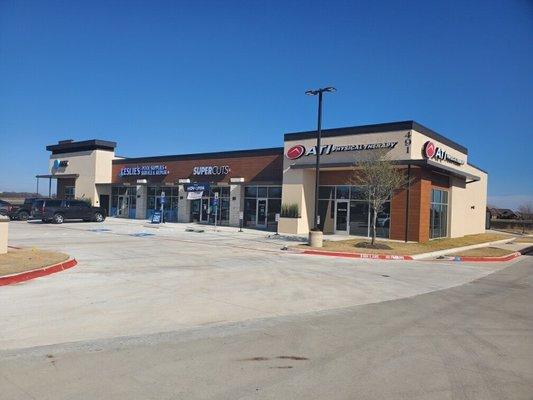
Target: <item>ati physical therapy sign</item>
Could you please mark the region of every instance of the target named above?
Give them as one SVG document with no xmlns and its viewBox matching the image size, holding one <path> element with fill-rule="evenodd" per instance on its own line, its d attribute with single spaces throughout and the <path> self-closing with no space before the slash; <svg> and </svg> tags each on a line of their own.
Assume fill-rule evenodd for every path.
<svg viewBox="0 0 533 400">
<path fill-rule="evenodd" d="M 143 166 L 127 167 L 123 167 L 120 171 L 119 176 L 123 177 L 124 176 L 148 176 L 167 175 L 169 174 L 166 165 L 141 165 Z"/>
<path fill-rule="evenodd" d="M 456 157 L 451 155 L 445 150 L 436 146 L 432 141 L 428 141 L 424 144 L 423 151 L 424 156 L 428 159 L 433 159 L 441 161 L 447 161 L 459 165 L 464 165 L 465 161 Z"/>
<path fill-rule="evenodd" d="M 385 142 L 365 144 L 339 145 L 334 145 L 330 144 L 321 146 L 320 151 L 320 155 L 327 155 L 338 152 L 347 152 L 382 149 L 391 149 L 395 148 L 398 142 Z M 317 145 L 307 149 L 302 145 L 295 145 L 288 150 L 286 154 L 287 158 L 294 160 L 298 159 L 303 156 L 311 156 L 317 154 Z"/>
</svg>

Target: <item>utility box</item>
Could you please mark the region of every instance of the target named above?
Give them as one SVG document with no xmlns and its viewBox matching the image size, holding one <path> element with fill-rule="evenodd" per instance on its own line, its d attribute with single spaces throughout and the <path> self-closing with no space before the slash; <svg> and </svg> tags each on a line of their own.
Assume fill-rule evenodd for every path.
<svg viewBox="0 0 533 400">
<path fill-rule="evenodd" d="M 8 233 L 9 223 L 10 219 L 8 217 L 4 216 L 0 216 L 0 254 L 5 254 L 7 253 Z"/>
</svg>

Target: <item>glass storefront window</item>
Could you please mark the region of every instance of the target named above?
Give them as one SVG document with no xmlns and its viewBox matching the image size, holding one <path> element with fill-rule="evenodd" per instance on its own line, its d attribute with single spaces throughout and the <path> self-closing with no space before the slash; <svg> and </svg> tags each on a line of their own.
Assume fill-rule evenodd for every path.
<svg viewBox="0 0 533 400">
<path fill-rule="evenodd" d="M 257 190 L 257 197 L 260 198 L 264 198 L 268 197 L 267 191 L 267 187 L 258 187 Z"/>
<path fill-rule="evenodd" d="M 436 189 L 432 189 L 431 197 L 430 212 L 430 239 L 437 238 L 447 237 L 447 224 L 448 202 L 448 192 L 444 190 Z"/>
<path fill-rule="evenodd" d="M 74 199 L 75 197 L 75 187 L 73 186 L 65 186 L 64 191 L 64 199 L 68 200 L 70 199 Z"/>
<path fill-rule="evenodd" d="M 319 186 L 319 199 L 329 200 L 330 199 L 334 199 L 335 197 L 335 186 Z"/>
<path fill-rule="evenodd" d="M 390 201 L 384 204 L 382 211 L 377 213 L 376 230 L 376 237 L 388 238 L 390 229 Z"/>
<path fill-rule="evenodd" d="M 111 205 L 110 216 L 116 216 L 126 218 L 135 218 L 136 212 L 136 197 L 137 191 L 135 186 L 129 187 L 124 186 L 122 187 L 112 187 Z"/>
<path fill-rule="evenodd" d="M 229 225 L 230 194 L 230 190 L 229 186 L 212 186 L 208 191 L 204 192 L 201 199 L 191 200 L 190 211 L 190 220 L 196 222 L 214 224 L 216 216 L 217 221 L 217 225 Z M 217 193 L 218 197 L 218 205 L 215 210 L 214 200 Z"/>
<path fill-rule="evenodd" d="M 349 199 L 350 195 L 350 187 L 348 186 L 337 186 L 336 189 L 336 199 Z"/>
<path fill-rule="evenodd" d="M 347 233 L 351 235 L 362 236 L 367 237 L 371 235 L 371 227 L 372 209 L 360 186 L 349 186 L 345 185 L 335 186 L 329 186 L 325 185 L 319 187 L 319 198 L 318 211 L 320 219 L 319 227 L 323 232 L 328 234 L 337 233 Z M 388 238 L 390 231 L 390 202 L 385 203 L 382 211 L 378 213 L 376 227 L 376 235 L 379 237 Z"/>
<path fill-rule="evenodd" d="M 282 195 L 282 188 L 278 186 L 271 186 L 273 187 L 268 187 L 268 197 L 270 198 L 277 199 L 281 199 Z"/>
<path fill-rule="evenodd" d="M 163 204 L 164 220 L 170 222 L 176 222 L 178 215 L 177 209 L 178 211 L 179 188 L 174 186 L 149 186 L 147 189 L 147 205 L 146 218 L 150 220 L 155 210 L 160 211 L 161 209 L 161 193 L 165 193 L 165 203 Z"/>
<path fill-rule="evenodd" d="M 246 186 L 245 189 L 245 197 L 250 198 L 256 198 L 257 196 L 257 186 Z"/>
<path fill-rule="evenodd" d="M 365 200 L 365 195 L 362 188 L 357 186 L 352 186 L 351 189 L 350 194 L 350 198 L 354 200 Z"/>
<path fill-rule="evenodd" d="M 255 199 L 249 198 L 245 198 L 244 207 L 244 220 L 243 222 L 245 227 L 255 227 L 256 225 L 256 206 L 257 200 Z"/>
<path fill-rule="evenodd" d="M 281 195 L 282 191 L 281 186 L 246 186 L 244 189 L 245 200 L 244 198 L 244 218 L 243 223 L 245 227 L 259 228 L 273 230 L 277 230 L 277 223 L 274 217 L 281 212 Z"/>
</svg>

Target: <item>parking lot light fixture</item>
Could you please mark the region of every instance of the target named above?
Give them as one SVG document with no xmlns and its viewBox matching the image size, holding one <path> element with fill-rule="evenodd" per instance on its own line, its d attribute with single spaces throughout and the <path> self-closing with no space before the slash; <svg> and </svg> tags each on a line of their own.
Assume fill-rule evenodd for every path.
<svg viewBox="0 0 533 400">
<path fill-rule="evenodd" d="M 310 96 L 314 96 L 318 95 L 318 107 L 317 130 L 316 159 L 315 176 L 315 193 L 314 216 L 313 229 L 314 231 L 318 230 L 318 198 L 319 180 L 319 176 L 321 140 L 322 104 L 323 93 L 328 92 L 332 93 L 338 90 L 332 86 L 327 87 L 317 89 L 307 90 L 305 94 Z"/>
</svg>

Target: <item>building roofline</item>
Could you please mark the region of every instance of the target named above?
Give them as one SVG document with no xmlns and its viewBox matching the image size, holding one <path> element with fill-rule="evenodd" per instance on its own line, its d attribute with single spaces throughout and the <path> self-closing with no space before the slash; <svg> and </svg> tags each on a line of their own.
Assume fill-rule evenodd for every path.
<svg viewBox="0 0 533 400">
<path fill-rule="evenodd" d="M 244 156 L 280 155 L 283 155 L 284 147 L 275 147 L 273 148 L 250 149 L 246 150 L 237 150 L 217 152 L 184 154 L 176 155 L 167 155 L 143 157 L 138 157 L 119 159 L 112 160 L 112 164 L 126 164 L 144 162 L 180 161 L 181 160 L 192 160 L 206 158 L 224 158 Z"/>
<path fill-rule="evenodd" d="M 488 172 L 485 170 L 481 168 L 476 165 L 472 164 L 471 162 L 467 162 L 467 166 L 468 165 L 474 168 L 475 168 L 480 171 L 488 175 Z"/>
<path fill-rule="evenodd" d="M 46 146 L 46 150 L 50 151 L 54 154 L 59 154 L 92 150 L 102 150 L 113 151 L 116 147 L 117 143 L 110 141 L 95 139 L 80 141 L 61 141 L 57 144 L 51 145 Z"/>
<path fill-rule="evenodd" d="M 412 120 L 403 121 L 365 125 L 327 129 L 322 129 L 322 137 L 332 137 L 364 134 L 408 130 L 415 130 L 456 150 L 461 152 L 466 155 L 469 153 L 467 148 L 451 140 L 417 122 Z M 316 130 L 314 131 L 307 131 L 288 133 L 284 134 L 284 141 L 308 139 L 316 137 Z"/>
</svg>

